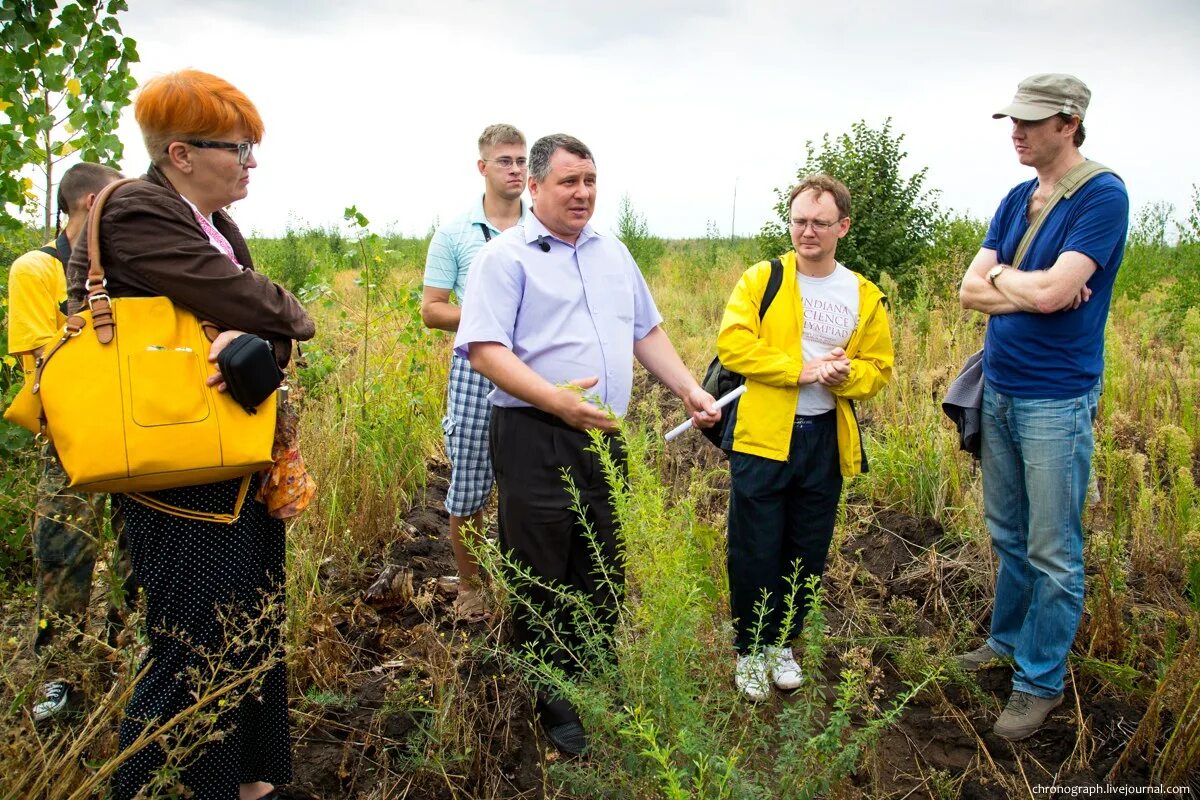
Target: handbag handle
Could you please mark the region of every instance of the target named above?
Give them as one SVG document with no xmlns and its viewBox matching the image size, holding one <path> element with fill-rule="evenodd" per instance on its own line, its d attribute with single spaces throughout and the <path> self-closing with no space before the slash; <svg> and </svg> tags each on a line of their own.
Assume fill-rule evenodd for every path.
<svg viewBox="0 0 1200 800">
<path fill-rule="evenodd" d="M 135 178 L 125 178 L 109 184 L 99 192 L 87 216 L 89 267 L 85 285 L 87 306 L 93 311 L 93 323 L 98 341 L 103 344 L 111 343 L 115 333 L 115 320 L 111 309 L 110 298 L 106 291 L 106 281 L 103 267 L 100 260 L 100 241 L 99 237 L 101 213 L 108 198 L 119 187 L 139 180 Z M 31 392 L 36 395 L 39 391 L 43 370 L 53 355 L 70 339 L 80 334 L 86 325 L 86 321 L 77 314 L 71 314 L 67 319 L 62 337 L 44 353 L 37 363 L 34 381 Z M 45 422 L 43 417 L 43 431 Z"/>
<path fill-rule="evenodd" d="M 114 337 L 116 324 L 111 308 L 110 298 L 106 291 L 106 279 L 100 256 L 100 223 L 102 211 L 109 197 L 120 187 L 139 180 L 135 178 L 126 178 L 107 185 L 97 196 L 87 216 L 89 268 L 85 282 L 86 302 L 93 315 L 92 322 L 98 342 L 108 344 Z M 84 323 L 83 318 L 73 314 L 67 321 L 68 330 L 82 331 Z"/>
<path fill-rule="evenodd" d="M 102 212 L 107 200 L 119 187 L 140 180 L 136 178 L 126 178 L 108 184 L 97 196 L 87 216 L 89 268 L 85 282 L 86 302 L 93 315 L 92 322 L 97 340 L 104 345 L 110 343 L 115 335 L 116 322 L 111 307 L 111 299 L 106 290 L 106 278 L 100 255 L 100 225 Z M 43 368 L 57 350 L 71 338 L 81 333 L 86 324 L 85 320 L 76 313 L 68 317 L 62 337 L 38 361 L 31 391 L 35 396 L 39 392 Z M 211 343 L 219 333 L 219 327 L 211 322 L 201 321 L 202 330 Z"/>
</svg>

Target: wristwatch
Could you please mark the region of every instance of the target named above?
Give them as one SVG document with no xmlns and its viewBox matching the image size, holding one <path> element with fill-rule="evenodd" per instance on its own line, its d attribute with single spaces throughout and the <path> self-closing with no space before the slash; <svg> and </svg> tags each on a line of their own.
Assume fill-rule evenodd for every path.
<svg viewBox="0 0 1200 800">
<path fill-rule="evenodd" d="M 995 286 L 995 282 L 999 275 L 1004 271 L 1005 267 L 1002 265 L 996 265 L 989 270 L 986 275 L 987 282 L 993 286 Z"/>
</svg>

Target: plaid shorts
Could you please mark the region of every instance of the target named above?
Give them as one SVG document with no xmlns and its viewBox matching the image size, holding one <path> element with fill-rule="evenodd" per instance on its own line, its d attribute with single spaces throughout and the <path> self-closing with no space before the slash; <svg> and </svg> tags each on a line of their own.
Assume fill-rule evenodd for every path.
<svg viewBox="0 0 1200 800">
<path fill-rule="evenodd" d="M 468 517 L 483 508 L 493 485 L 494 475 L 489 452 L 488 438 L 491 409 L 487 396 L 493 387 L 485 377 L 471 369 L 469 361 L 456 355 L 452 359 L 448 384 L 447 413 L 442 422 L 447 454 L 451 463 L 451 479 L 445 502 L 446 511 L 455 516 Z"/>
</svg>

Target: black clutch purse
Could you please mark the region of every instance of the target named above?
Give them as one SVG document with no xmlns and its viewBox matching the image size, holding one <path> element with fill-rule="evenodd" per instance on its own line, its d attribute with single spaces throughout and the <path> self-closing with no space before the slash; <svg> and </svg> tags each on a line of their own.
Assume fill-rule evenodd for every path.
<svg viewBox="0 0 1200 800">
<path fill-rule="evenodd" d="M 218 355 L 217 365 L 226 385 L 227 394 L 250 414 L 255 414 L 258 406 L 277 390 L 284 378 L 283 372 L 279 369 L 273 351 L 267 341 L 252 334 L 244 334 L 231 341 Z"/>
</svg>

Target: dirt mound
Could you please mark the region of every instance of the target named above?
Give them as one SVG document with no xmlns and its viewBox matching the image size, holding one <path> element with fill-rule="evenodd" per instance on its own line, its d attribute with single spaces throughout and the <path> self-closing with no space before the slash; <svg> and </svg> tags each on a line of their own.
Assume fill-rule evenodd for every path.
<svg viewBox="0 0 1200 800">
<path fill-rule="evenodd" d="M 925 569 L 931 552 L 943 538 L 944 531 L 940 523 L 932 519 L 922 519 L 895 509 L 874 509 L 867 514 L 859 532 L 848 537 L 840 546 L 841 557 L 855 565 L 849 578 L 872 587 L 876 596 L 882 599 L 897 594 L 910 596 L 919 599 L 924 597 L 928 588 L 928 583 L 919 579 L 928 575 Z"/>
<path fill-rule="evenodd" d="M 462 798 L 533 798 L 546 796 L 545 755 L 524 689 L 492 654 L 503 645 L 502 624 L 457 624 L 450 609 L 454 593 L 441 577 L 455 572 L 443 502 L 447 475 L 442 470 L 433 474 L 423 502 L 407 514 L 398 534 L 358 583 L 345 587 L 353 602 L 328 616 L 328 623 L 354 659 L 341 694 L 311 693 L 294 713 L 298 741 L 295 758 L 297 786 L 319 798 L 405 797 L 420 800 Z M 975 674 L 973 684 L 948 683 L 928 688 L 909 705 L 896 725 L 884 731 L 839 797 L 953 797 L 991 800 L 1028 795 L 1027 785 L 1102 786 L 1145 710 L 1103 695 L 1080 670 L 1074 670 L 1065 701 L 1039 734 L 1015 745 L 993 735 L 991 729 L 1011 690 L 1011 668 L 998 665 Z M 949 546 L 941 525 L 891 508 L 852 506 L 850 530 L 826 576 L 830 593 L 827 623 L 833 631 L 851 630 L 851 606 L 880 620 L 880 639 L 943 641 L 947 618 L 939 587 L 947 581 L 947 562 L 962 557 Z M 881 697 L 896 697 L 905 690 L 900 645 L 883 644 L 874 651 Z M 718 456 L 704 443 L 668 454 L 668 474 L 681 481 L 690 471 L 689 458 Z M 1144 787 L 1149 781 L 1145 760 L 1133 763 L 1118 783 Z M 836 681 L 838 656 L 830 651 L 826 680 Z M 431 713 L 450 699 L 452 720 Z"/>
<path fill-rule="evenodd" d="M 1065 700 L 1036 735 L 1014 744 L 992 734 L 992 726 L 1011 694 L 1012 667 L 1001 664 L 973 674 L 974 687 L 951 681 L 924 691 L 908 706 L 897 725 L 884 731 L 854 783 L 873 796 L 916 796 L 996 799 L 1028 795 L 1028 786 L 1149 785 L 1146 760 L 1138 759 L 1113 782 L 1106 779 L 1145 712 L 1144 703 L 1113 699 L 1085 669 L 1071 669 Z M 897 509 L 851 508 L 853 533 L 841 543 L 839 564 L 831 584 L 835 605 L 852 597 L 865 602 L 888 634 L 915 634 L 928 642 L 945 641 L 947 617 L 942 606 L 932 601 L 949 578 L 949 564 L 964 557 L 945 540 L 942 526 L 934 520 L 918 518 Z M 901 648 L 883 644 L 875 654 L 884 676 L 880 687 L 884 695 L 896 697 L 906 689 L 898 664 L 903 662 Z M 907 609 L 908 623 L 901 623 L 897 610 Z M 830 621 L 845 618 L 831 612 Z"/>
<path fill-rule="evenodd" d="M 495 645 L 502 632 L 486 623 L 464 625 L 453 616 L 454 583 L 439 578 L 455 575 L 456 569 L 448 537 L 448 518 L 443 505 L 448 476 L 444 468 L 433 470 L 422 502 L 406 515 L 396 538 L 368 569 L 366 586 L 346 586 L 352 604 L 327 616 L 331 632 L 352 655 L 353 669 L 336 692 L 309 691 L 293 715 L 297 740 L 294 757 L 294 785 L 302 798 L 305 792 L 321 799 L 400 796 L 414 800 L 447 800 L 464 797 L 539 797 L 543 780 L 542 758 L 529 703 L 521 686 L 479 642 L 480 636 Z M 442 704 L 451 692 L 456 720 L 435 719 L 432 710 Z M 455 753 L 455 764 L 440 763 L 440 757 Z"/>
</svg>

